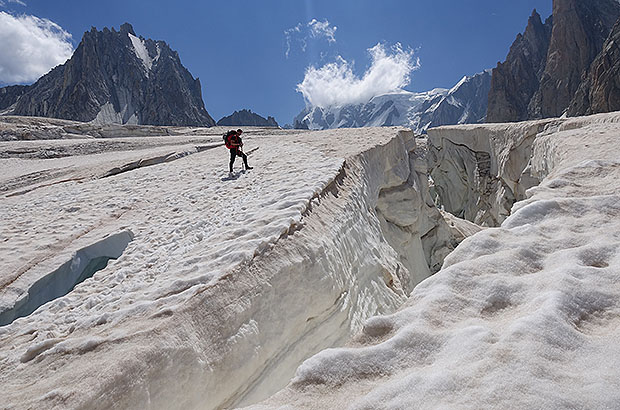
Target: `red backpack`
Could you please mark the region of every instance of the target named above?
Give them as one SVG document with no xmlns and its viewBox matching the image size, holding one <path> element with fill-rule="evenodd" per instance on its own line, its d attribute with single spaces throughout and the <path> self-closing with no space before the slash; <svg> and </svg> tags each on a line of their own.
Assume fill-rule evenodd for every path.
<svg viewBox="0 0 620 410">
<path fill-rule="evenodd" d="M 230 149 L 233 147 L 232 144 L 232 135 L 233 137 L 236 133 L 236 131 L 232 130 L 229 131 L 223 135 L 223 139 L 225 143 L 226 148 Z"/>
</svg>

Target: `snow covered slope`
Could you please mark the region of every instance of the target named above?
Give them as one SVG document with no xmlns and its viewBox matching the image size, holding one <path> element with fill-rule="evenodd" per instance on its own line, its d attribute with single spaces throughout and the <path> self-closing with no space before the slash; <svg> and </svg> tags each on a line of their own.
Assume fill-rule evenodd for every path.
<svg viewBox="0 0 620 410">
<path fill-rule="evenodd" d="M 445 261 L 442 270 L 416 287 L 404 308 L 394 314 L 374 317 L 365 322 L 363 330 L 347 348 L 328 349 L 305 361 L 287 388 L 254 409 L 285 408 L 346 409 L 431 408 L 486 409 L 616 409 L 620 400 L 620 206 L 620 112 L 576 119 L 497 125 L 444 127 L 431 133 L 435 141 L 450 140 L 479 152 L 493 152 L 494 171 L 512 167 L 523 175 L 523 169 L 543 182 L 526 193 L 528 198 L 515 204 L 510 215 L 499 228 L 487 229 L 466 239 Z M 526 154 L 512 138 L 522 141 L 535 128 Z M 502 189 L 500 184 L 488 189 Z"/>
<path fill-rule="evenodd" d="M 294 127 L 317 130 L 339 128 L 391 126 L 403 126 L 413 129 L 416 134 L 421 134 L 431 127 L 448 124 L 478 123 L 483 122 L 486 115 L 487 97 L 490 86 L 491 74 L 488 70 L 469 77 L 465 77 L 451 89 L 438 88 L 427 92 L 417 93 L 402 91 L 376 96 L 364 104 L 348 105 L 336 107 L 309 107 L 303 110 L 294 120 Z"/>
<path fill-rule="evenodd" d="M 314 132 L 246 130 L 246 145 L 253 170 L 227 175 L 228 154 L 219 135 L 86 139 L 3 142 L 0 148 L 0 187 L 3 216 L 0 228 L 0 318 L 6 325 L 0 327 L 0 378 L 3 408 L 150 408 L 165 409 L 217 408 L 254 403 L 284 387 L 302 361 L 324 348 L 342 345 L 361 329 L 363 321 L 373 315 L 391 313 L 404 303 L 414 286 L 439 268 L 457 240 L 428 195 L 423 145 L 417 146 L 411 132 L 396 128 Z M 69 124 L 54 123 L 65 131 Z"/>
</svg>

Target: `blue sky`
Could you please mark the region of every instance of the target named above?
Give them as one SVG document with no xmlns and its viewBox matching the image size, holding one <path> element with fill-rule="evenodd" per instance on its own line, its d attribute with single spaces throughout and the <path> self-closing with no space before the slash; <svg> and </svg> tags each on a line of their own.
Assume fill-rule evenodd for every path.
<svg viewBox="0 0 620 410">
<path fill-rule="evenodd" d="M 101 2 L 79 0 L 0 0 L 0 9 L 15 16 L 26 15 L 49 20 L 71 35 L 70 40 L 75 48 L 83 33 L 92 27 L 118 27 L 125 22 L 130 22 L 138 35 L 166 42 L 179 52 L 182 62 L 202 84 L 205 106 L 215 120 L 243 108 L 248 108 L 264 116 L 273 115 L 280 124 L 288 123 L 305 106 L 304 97 L 297 89 L 310 66 L 319 69 L 330 63 L 345 64 L 355 78 L 363 77 L 373 62 L 368 50 L 380 42 L 388 58 L 396 54 L 394 45 L 399 43 L 401 51 L 418 67 L 405 76 L 410 80 L 404 88 L 411 91 L 424 91 L 437 87 L 451 87 L 464 75 L 470 75 L 496 65 L 498 61 L 503 61 L 516 35 L 524 30 L 528 18 L 535 7 L 545 19 L 551 12 L 551 0 L 476 0 L 472 1 L 452 0 L 419 1 L 413 0 L 236 0 L 196 2 L 181 0 L 173 1 L 151 0 L 147 1 L 109 0 Z M 5 79 L 2 84 L 25 82 Z M 0 44 L 0 61 L 5 57 Z"/>
</svg>

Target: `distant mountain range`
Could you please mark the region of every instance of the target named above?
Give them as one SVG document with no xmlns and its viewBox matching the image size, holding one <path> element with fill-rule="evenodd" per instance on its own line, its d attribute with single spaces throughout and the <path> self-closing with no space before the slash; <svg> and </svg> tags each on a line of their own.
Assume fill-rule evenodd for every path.
<svg viewBox="0 0 620 410">
<path fill-rule="evenodd" d="M 435 89 L 421 94 L 404 91 L 376 96 L 366 103 L 327 107 L 306 107 L 294 120 L 294 128 L 321 129 L 349 127 L 384 126 L 404 126 L 412 128 L 416 133 L 423 133 L 426 129 L 441 125 L 488 122 L 510 122 L 553 117 L 586 115 L 620 110 L 620 2 L 616 0 L 553 0 L 553 15 L 543 22 L 539 14 L 534 9 L 523 34 L 519 34 L 510 49 L 505 61 L 493 69 L 464 79 L 451 89 Z"/>
<path fill-rule="evenodd" d="M 376 96 L 364 103 L 327 107 L 307 107 L 293 119 L 293 128 L 318 129 L 377 126 L 406 126 L 421 134 L 435 126 L 469 123 L 519 121 L 568 115 L 573 116 L 620 110 L 620 2 L 616 0 L 553 0 L 553 14 L 546 21 L 534 10 L 523 33 L 517 36 L 505 60 L 494 68 L 463 79 L 451 89 L 438 88 L 420 93 L 401 91 Z M 113 28 L 86 32 L 71 59 L 49 72 L 32 85 L 0 87 L 0 115 L 40 116 L 97 123 L 193 126 L 214 126 L 215 122 L 205 109 L 200 84 L 181 63 L 179 55 L 164 42 L 138 37 L 130 24 L 125 23 L 118 32 Z M 221 119 L 219 125 L 279 126 L 273 117 L 264 118 L 248 110 L 241 110 Z"/>
<path fill-rule="evenodd" d="M 508 122 L 561 116 L 565 113 L 572 116 L 620 110 L 620 22 L 620 3 L 616 0 L 553 0 L 553 15 L 543 23 L 535 9 L 523 34 L 519 34 L 511 47 L 505 62 L 499 63 L 493 71 L 488 106 L 487 122 Z"/>
<path fill-rule="evenodd" d="M 217 122 L 217 126 L 247 126 L 270 127 L 279 127 L 279 126 L 274 117 L 270 116 L 266 119 L 250 110 L 244 109 L 240 111 L 236 111 L 229 116 L 224 117 Z"/>
<path fill-rule="evenodd" d="M 212 126 L 216 124 L 204 107 L 200 81 L 193 78 L 189 71 L 182 65 L 178 53 L 162 41 L 155 41 L 136 36 L 132 26 L 126 23 L 121 26 L 118 33 L 114 28 L 98 31 L 94 28 L 86 32 L 71 59 L 50 71 L 31 86 L 11 87 L 0 89 L 0 111 L 4 114 L 50 117 L 103 124 L 110 123 L 155 125 Z"/>
<path fill-rule="evenodd" d="M 366 103 L 324 108 L 318 107 L 306 107 L 294 120 L 294 128 L 303 129 L 322 129 L 379 126 L 404 126 L 412 128 L 416 133 L 424 133 L 429 127 L 468 123 L 481 123 L 485 121 L 487 106 L 487 98 L 491 81 L 491 74 L 490 69 L 469 77 L 465 77 L 451 89 L 443 89 L 439 88 L 426 92 L 418 93 L 403 91 L 376 96 Z"/>
</svg>

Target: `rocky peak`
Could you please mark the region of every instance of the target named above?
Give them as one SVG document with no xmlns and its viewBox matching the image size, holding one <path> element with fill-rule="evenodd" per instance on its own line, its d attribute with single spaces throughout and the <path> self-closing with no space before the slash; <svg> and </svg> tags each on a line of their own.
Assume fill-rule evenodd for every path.
<svg viewBox="0 0 620 410">
<path fill-rule="evenodd" d="M 57 67 L 37 81 L 18 99 L 13 114 L 18 115 L 53 117 L 87 122 L 159 125 L 212 126 L 214 122 L 205 109 L 201 93 L 200 81 L 194 78 L 182 64 L 178 55 L 164 42 L 137 37 L 132 26 L 126 22 L 120 27 L 120 31 L 105 29 L 99 32 L 94 28 L 85 33 L 72 58 L 63 65 Z"/>
<path fill-rule="evenodd" d="M 539 105 L 541 118 L 561 116 L 570 103 L 591 63 L 602 49 L 603 44 L 615 22 L 620 15 L 620 4 L 615 0 L 554 0 L 553 5 L 554 22 L 552 35 L 549 47 L 546 67 L 541 80 Z"/>
<path fill-rule="evenodd" d="M 493 74 L 487 118 L 487 122 L 503 122 L 562 116 L 569 105 L 594 59 L 602 49 L 603 44 L 615 22 L 620 16 L 620 3 L 616 0 L 553 0 L 553 15 L 543 24 L 536 10 L 529 19 L 525 32 L 515 40 L 504 63 L 499 63 Z"/>
<path fill-rule="evenodd" d="M 120 33 L 123 34 L 131 34 L 135 36 L 136 35 L 132 25 L 129 23 L 124 23 L 124 24 L 120 26 Z"/>
<path fill-rule="evenodd" d="M 217 122 L 217 125 L 224 126 L 248 126 L 271 127 L 280 127 L 273 116 L 268 116 L 267 119 L 247 109 L 244 109 L 240 111 L 236 111 L 232 114 L 230 116 L 224 117 Z"/>
<path fill-rule="evenodd" d="M 551 35 L 552 17 L 543 23 L 539 14 L 534 10 L 528 21 L 527 26 L 523 34 L 519 34 L 511 47 L 505 62 L 499 63 L 493 71 L 489 96 L 487 118 L 487 122 L 521 121 L 529 118 L 528 105 L 539 87 L 539 80 L 545 67 L 547 53 Z"/>
</svg>

